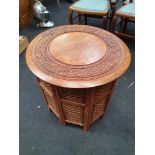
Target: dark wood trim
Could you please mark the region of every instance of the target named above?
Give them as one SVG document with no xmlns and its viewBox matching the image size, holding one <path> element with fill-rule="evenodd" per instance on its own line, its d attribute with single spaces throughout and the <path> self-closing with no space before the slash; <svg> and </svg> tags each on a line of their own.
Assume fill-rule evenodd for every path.
<svg viewBox="0 0 155 155">
<path fill-rule="evenodd" d="M 68 13 L 68 20 L 70 25 L 73 24 L 72 15 L 73 17 L 73 13 L 74 12 L 70 11 Z"/>
</svg>

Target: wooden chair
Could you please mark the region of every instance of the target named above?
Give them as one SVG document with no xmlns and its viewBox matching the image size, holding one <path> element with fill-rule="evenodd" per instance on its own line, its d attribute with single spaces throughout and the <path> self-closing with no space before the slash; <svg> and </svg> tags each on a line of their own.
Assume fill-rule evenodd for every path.
<svg viewBox="0 0 155 155">
<path fill-rule="evenodd" d="M 87 24 L 87 17 L 100 18 L 102 18 L 103 22 L 103 26 L 106 30 L 107 24 L 107 18 L 112 19 L 113 16 L 115 11 L 115 6 L 117 2 L 117 0 L 79 0 L 69 7 L 68 12 L 69 12 L 68 15 L 69 24 L 73 24 L 73 23 L 78 17 L 78 23 L 75 24 L 79 24 L 83 22 L 81 21 L 85 21 L 85 24 Z M 73 13 L 77 13 L 78 14 L 74 17 L 73 18 Z M 83 17 L 83 20 L 81 20 L 82 18 L 80 17 Z"/>
<path fill-rule="evenodd" d="M 119 36 L 124 37 L 130 39 L 134 39 L 135 37 L 135 36 L 127 34 L 126 32 L 127 24 L 130 22 L 135 23 L 135 1 L 133 0 L 126 0 L 126 1 L 124 0 L 123 2 L 123 6 L 116 11 L 115 14 L 115 15 L 112 20 L 111 28 L 111 32 L 112 32 L 118 35 Z M 116 26 L 117 24 L 121 24 L 120 25 L 118 29 L 119 30 L 116 30 Z"/>
</svg>

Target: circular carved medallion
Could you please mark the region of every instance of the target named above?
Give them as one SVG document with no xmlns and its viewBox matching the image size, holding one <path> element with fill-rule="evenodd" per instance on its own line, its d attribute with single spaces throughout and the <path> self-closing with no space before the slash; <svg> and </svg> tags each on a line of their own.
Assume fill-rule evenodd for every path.
<svg viewBox="0 0 155 155">
<path fill-rule="evenodd" d="M 50 51 L 53 57 L 54 57 L 59 61 L 63 63 L 74 65 L 84 65 L 92 63 L 94 63 L 100 59 L 105 55 L 106 51 L 106 45 L 103 41 L 103 40 L 98 37 L 88 33 L 80 32 L 73 32 L 71 33 L 66 33 L 61 35 L 57 37 L 53 40 L 52 41 L 50 45 Z"/>
<path fill-rule="evenodd" d="M 92 87 L 104 84 L 110 82 L 114 80 L 124 73 L 128 67 L 130 63 L 130 53 L 127 47 L 119 38 L 112 34 L 104 30 L 91 26 L 73 25 L 67 26 L 62 26 L 50 29 L 44 32 L 39 35 L 32 41 L 27 49 L 26 56 L 26 60 L 29 67 L 32 72 L 37 76 L 43 80 L 52 84 L 57 85 L 64 87 L 81 88 Z"/>
</svg>

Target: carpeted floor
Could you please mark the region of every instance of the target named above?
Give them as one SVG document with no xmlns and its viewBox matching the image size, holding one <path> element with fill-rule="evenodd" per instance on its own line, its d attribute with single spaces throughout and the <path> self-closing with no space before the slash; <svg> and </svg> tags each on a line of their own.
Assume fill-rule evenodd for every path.
<svg viewBox="0 0 155 155">
<path fill-rule="evenodd" d="M 58 120 L 53 113 L 49 112 L 46 105 L 40 89 L 34 76 L 30 71 L 26 65 L 25 60 L 25 52 L 22 53 L 19 58 L 20 66 L 19 65 L 20 77 L 20 155 L 134 155 L 135 135 L 134 129 L 135 119 L 135 94 L 135 87 L 133 82 L 135 81 L 135 68 L 134 70 L 135 62 L 135 45 L 134 41 L 124 40 L 130 49 L 132 56 L 132 61 L 130 67 L 126 73 L 117 81 L 116 88 L 104 118 L 99 119 L 96 123 L 91 126 L 90 130 L 86 133 L 79 127 L 72 125 L 67 125 L 64 127 L 61 126 Z M 67 24 L 67 9 L 70 4 L 61 0 L 60 2 L 61 6 L 60 10 L 55 0 L 45 0 L 44 4 L 51 13 L 51 16 L 54 21 L 56 26 Z M 20 34 L 25 35 L 31 40 L 39 33 L 46 30 L 45 28 L 36 28 L 32 22 L 30 25 L 20 32 Z M 89 25 L 93 25 L 98 27 L 102 27 L 102 21 L 98 19 L 91 19 L 87 21 Z"/>
</svg>

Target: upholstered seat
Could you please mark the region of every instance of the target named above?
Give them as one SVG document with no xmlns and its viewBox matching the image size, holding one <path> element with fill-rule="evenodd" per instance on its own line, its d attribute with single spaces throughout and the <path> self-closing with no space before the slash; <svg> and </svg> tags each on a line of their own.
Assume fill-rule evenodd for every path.
<svg viewBox="0 0 155 155">
<path fill-rule="evenodd" d="M 131 3 L 127 4 L 122 7 L 116 11 L 116 15 L 118 16 L 127 17 L 131 18 L 130 17 L 134 18 L 135 16 L 135 3 Z"/>
<path fill-rule="evenodd" d="M 108 13 L 110 6 L 109 0 L 80 0 L 76 2 L 71 6 L 70 7 L 69 9 L 73 11 L 81 12 L 89 14 L 99 14 L 103 15 Z"/>
</svg>

